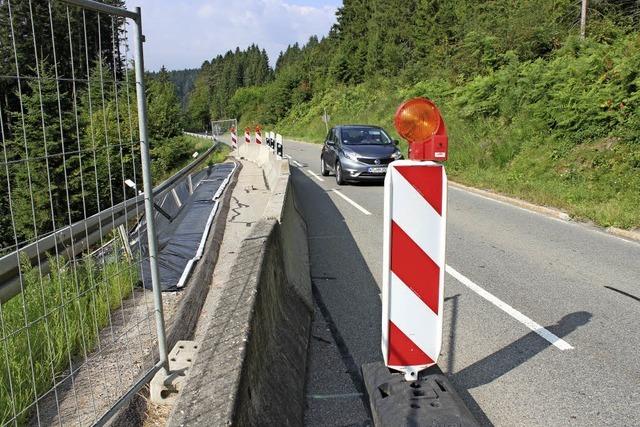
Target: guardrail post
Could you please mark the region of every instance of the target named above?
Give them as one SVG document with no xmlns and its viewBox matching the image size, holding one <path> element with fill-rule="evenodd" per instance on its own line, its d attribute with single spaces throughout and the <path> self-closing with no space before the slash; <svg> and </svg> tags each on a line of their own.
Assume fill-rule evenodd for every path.
<svg viewBox="0 0 640 427">
<path fill-rule="evenodd" d="M 158 254 L 154 215 L 153 186 L 151 171 L 149 143 L 147 127 L 147 112 L 144 76 L 143 46 L 144 38 L 142 31 L 142 23 L 141 8 L 137 7 L 134 21 L 135 64 L 135 74 L 141 154 L 141 162 L 143 178 L 143 188 L 149 250 L 149 257 L 154 303 L 154 307 L 160 363 L 164 374 L 169 376 L 169 368 L 162 298 L 157 261 Z"/>
</svg>

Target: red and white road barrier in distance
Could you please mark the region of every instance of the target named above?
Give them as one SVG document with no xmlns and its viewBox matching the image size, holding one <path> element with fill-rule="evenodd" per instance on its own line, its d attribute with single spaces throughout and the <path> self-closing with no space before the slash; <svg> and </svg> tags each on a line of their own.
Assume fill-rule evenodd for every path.
<svg viewBox="0 0 640 427">
<path fill-rule="evenodd" d="M 256 144 L 262 144 L 262 140 L 261 129 L 258 127 L 256 127 L 255 134 L 255 140 Z"/>
<path fill-rule="evenodd" d="M 443 312 L 443 287 L 445 267 L 446 212 L 447 202 L 447 177 L 443 166 L 433 162 L 419 162 L 401 159 L 390 164 L 385 179 L 384 212 L 382 316 L 382 350 L 385 363 L 389 368 L 404 372 L 406 380 L 416 380 L 418 372 L 436 363 L 441 349 Z"/>
<path fill-rule="evenodd" d="M 442 344 L 443 303 L 444 285 L 447 199 L 447 178 L 443 164 L 436 162 L 448 159 L 448 138 L 443 118 L 433 102 L 424 98 L 414 98 L 403 103 L 396 112 L 394 124 L 399 134 L 409 142 L 409 160 L 401 160 L 390 163 L 385 178 L 383 228 L 382 348 L 384 361 L 387 367 L 404 373 L 406 381 L 417 380 L 420 371 L 436 364 Z"/>
<path fill-rule="evenodd" d="M 230 131 L 231 135 L 231 139 L 233 149 L 237 148 L 237 136 L 235 127 L 231 127 Z"/>
<path fill-rule="evenodd" d="M 250 129 L 248 128 L 246 128 L 245 131 L 245 143 L 249 144 L 251 141 L 250 133 Z"/>
</svg>

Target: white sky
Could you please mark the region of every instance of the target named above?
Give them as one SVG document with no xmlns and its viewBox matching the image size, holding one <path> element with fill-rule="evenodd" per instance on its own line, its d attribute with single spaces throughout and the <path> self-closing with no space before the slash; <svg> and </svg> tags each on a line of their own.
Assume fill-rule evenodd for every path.
<svg viewBox="0 0 640 427">
<path fill-rule="evenodd" d="M 335 21 L 335 12 L 341 0 L 289 0 L 285 1 L 271 0 L 127 0 L 127 7 L 131 9 L 137 6 L 142 7 L 143 23 L 143 30 L 146 37 L 145 50 L 145 67 L 151 71 L 157 71 L 163 64 L 168 69 L 199 68 L 203 62 L 238 46 L 242 49 L 254 43 L 267 51 L 271 65 L 275 64 L 279 52 L 295 42 L 305 43 L 311 35 L 325 36 Z"/>
</svg>

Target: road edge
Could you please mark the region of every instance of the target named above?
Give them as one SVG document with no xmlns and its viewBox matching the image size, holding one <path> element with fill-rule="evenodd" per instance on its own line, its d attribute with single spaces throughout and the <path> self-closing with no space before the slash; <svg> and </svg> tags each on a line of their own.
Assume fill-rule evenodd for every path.
<svg viewBox="0 0 640 427">
<path fill-rule="evenodd" d="M 573 218 L 567 213 L 559 209 L 545 206 L 538 205 L 513 197 L 489 190 L 480 189 L 449 180 L 449 186 L 472 193 L 519 208 L 560 220 L 587 226 L 593 227 L 602 232 L 624 239 L 640 243 L 640 231 L 631 230 L 627 230 L 615 227 L 602 227 L 590 222 L 581 221 Z"/>
</svg>

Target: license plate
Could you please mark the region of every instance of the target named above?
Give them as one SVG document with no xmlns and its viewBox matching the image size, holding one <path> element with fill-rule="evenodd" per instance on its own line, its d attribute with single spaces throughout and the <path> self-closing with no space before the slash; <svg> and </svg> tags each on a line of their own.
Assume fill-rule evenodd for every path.
<svg viewBox="0 0 640 427">
<path fill-rule="evenodd" d="M 387 167 L 371 167 L 367 169 L 369 173 L 386 173 L 387 169 Z"/>
</svg>

